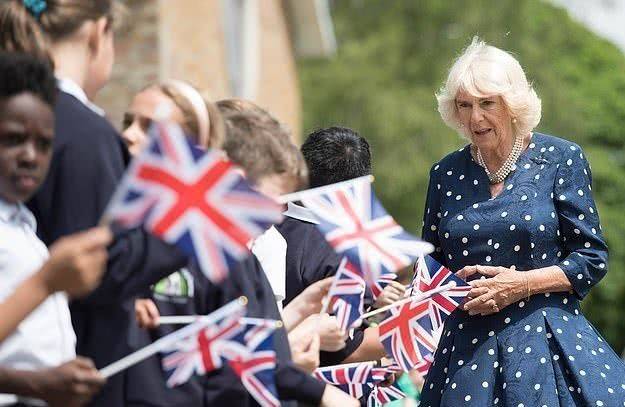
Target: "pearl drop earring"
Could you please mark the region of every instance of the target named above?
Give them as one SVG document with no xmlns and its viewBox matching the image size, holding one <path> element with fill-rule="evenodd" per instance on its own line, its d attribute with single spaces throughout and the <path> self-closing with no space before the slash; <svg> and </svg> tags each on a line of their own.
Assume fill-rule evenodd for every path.
<svg viewBox="0 0 625 407">
<path fill-rule="evenodd" d="M 513 118 L 512 121 L 513 124 L 516 124 L 517 123 L 517 119 L 515 118 Z"/>
</svg>

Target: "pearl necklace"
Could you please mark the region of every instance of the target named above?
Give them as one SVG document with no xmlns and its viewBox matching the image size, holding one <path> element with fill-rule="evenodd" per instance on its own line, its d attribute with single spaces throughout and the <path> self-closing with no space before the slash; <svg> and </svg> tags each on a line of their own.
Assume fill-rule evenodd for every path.
<svg viewBox="0 0 625 407">
<path fill-rule="evenodd" d="M 519 157 L 523 149 L 523 137 L 516 137 L 511 152 L 503 164 L 495 173 L 491 173 L 485 163 L 481 151 L 477 147 L 477 156 L 478 164 L 483 167 L 489 179 L 490 184 L 497 184 L 503 182 L 506 178 L 515 168 L 515 164 Z"/>
</svg>

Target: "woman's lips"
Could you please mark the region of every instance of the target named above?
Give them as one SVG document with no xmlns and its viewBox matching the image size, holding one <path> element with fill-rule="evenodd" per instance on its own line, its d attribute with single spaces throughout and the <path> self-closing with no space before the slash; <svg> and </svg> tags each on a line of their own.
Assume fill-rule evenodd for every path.
<svg viewBox="0 0 625 407">
<path fill-rule="evenodd" d="M 490 132 L 492 130 L 489 128 L 486 129 L 474 130 L 473 133 L 478 136 L 482 136 Z"/>
</svg>

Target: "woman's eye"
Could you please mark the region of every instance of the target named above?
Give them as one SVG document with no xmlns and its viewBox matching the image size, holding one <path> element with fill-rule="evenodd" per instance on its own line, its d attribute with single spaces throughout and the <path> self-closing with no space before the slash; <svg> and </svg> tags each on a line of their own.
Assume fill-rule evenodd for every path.
<svg viewBox="0 0 625 407">
<path fill-rule="evenodd" d="M 481 102 L 481 105 L 484 107 L 490 107 L 494 106 L 495 102 L 496 101 L 489 100 L 485 100 Z"/>
<path fill-rule="evenodd" d="M 469 108 L 471 107 L 470 103 L 466 102 L 457 102 L 458 107 L 461 108 Z"/>
</svg>

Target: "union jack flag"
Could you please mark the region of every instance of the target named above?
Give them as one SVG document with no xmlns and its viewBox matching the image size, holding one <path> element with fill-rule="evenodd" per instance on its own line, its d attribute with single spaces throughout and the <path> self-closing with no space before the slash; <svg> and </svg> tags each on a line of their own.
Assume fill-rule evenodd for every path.
<svg viewBox="0 0 625 407">
<path fill-rule="evenodd" d="M 229 358 L 229 365 L 241 379 L 243 385 L 254 399 L 263 407 L 279 407 L 280 403 L 275 383 L 276 354 L 273 345 L 273 333 L 276 328 L 276 321 L 267 320 L 267 324 L 257 325 L 250 325 L 239 337 L 238 341 L 244 344 L 245 351 L 241 352 L 235 349 L 235 355 Z"/>
<path fill-rule="evenodd" d="M 368 397 L 367 402 L 367 407 L 378 407 L 391 402 L 395 400 L 402 399 L 406 397 L 406 395 L 399 387 L 393 384 L 389 386 L 374 386 L 371 392 Z"/>
<path fill-rule="evenodd" d="M 327 240 L 339 254 L 346 256 L 350 262 L 361 269 L 366 282 L 370 285 L 383 273 L 391 273 L 410 264 L 420 255 L 431 252 L 432 246 L 407 233 L 385 210 L 375 196 L 369 178 L 358 178 L 341 184 L 329 191 L 306 197 L 301 199 L 302 203 L 316 215 L 319 221 L 317 225 Z"/>
<path fill-rule="evenodd" d="M 420 257 L 415 263 L 414 268 L 414 276 L 409 291 L 410 295 L 414 295 L 427 292 L 452 282 L 456 282 L 456 286 L 448 290 L 432 295 L 429 299 L 431 323 L 434 330 L 440 329 L 445 318 L 453 312 L 464 300 L 472 287 L 430 256 Z"/>
<path fill-rule="evenodd" d="M 251 189 L 238 170 L 219 152 L 201 150 L 185 137 L 180 127 L 172 124 L 159 123 L 150 128 L 151 138 L 149 145 L 132 162 L 106 211 L 106 218 L 118 222 L 127 227 L 133 227 L 143 224 L 148 231 L 168 242 L 174 244 L 197 261 L 203 271 L 211 281 L 218 283 L 224 279 L 230 267 L 249 254 L 246 244 L 273 224 L 281 220 L 280 207 L 275 202 Z"/>
<path fill-rule="evenodd" d="M 162 366 L 168 377 L 166 383 L 170 388 L 187 382 L 193 374 L 203 375 L 221 367 L 226 353 L 231 349 L 234 340 L 244 329 L 239 320 L 245 313 L 245 307 L 240 306 L 224 317 L 195 334 L 175 344 L 174 349 L 162 358 Z"/>
<path fill-rule="evenodd" d="M 320 380 L 333 385 L 357 399 L 368 393 L 369 386 L 377 384 L 388 379 L 389 375 L 401 371 L 397 366 L 375 367 L 375 362 L 363 362 L 356 364 L 350 364 L 325 367 L 316 369 L 312 374 Z"/>
<path fill-rule="evenodd" d="M 396 280 L 398 274 L 394 273 L 387 273 L 380 275 L 378 279 L 370 286 L 370 288 L 374 302 L 381 295 L 387 285 L 392 281 Z"/>
<path fill-rule="evenodd" d="M 337 318 L 338 323 L 342 330 L 347 331 L 360 317 L 364 313 L 363 306 L 364 292 L 367 287 L 360 271 L 356 268 L 344 257 L 340 264 L 333 283 L 328 294 L 329 302 L 329 308 Z"/>
<path fill-rule="evenodd" d="M 405 371 L 411 370 L 427 355 L 433 353 L 438 343 L 433 336 L 433 331 L 430 319 L 429 300 L 425 300 L 407 302 L 391 309 L 390 314 L 379 326 L 379 337 L 380 341 L 389 355 L 392 355 L 396 363 Z"/>
</svg>

